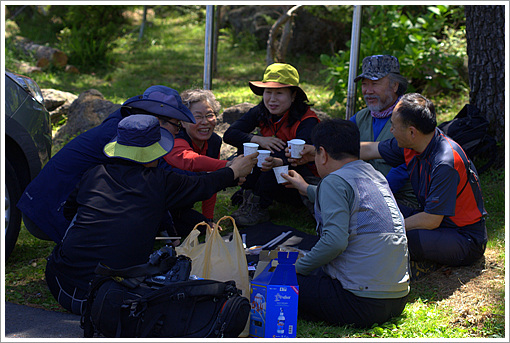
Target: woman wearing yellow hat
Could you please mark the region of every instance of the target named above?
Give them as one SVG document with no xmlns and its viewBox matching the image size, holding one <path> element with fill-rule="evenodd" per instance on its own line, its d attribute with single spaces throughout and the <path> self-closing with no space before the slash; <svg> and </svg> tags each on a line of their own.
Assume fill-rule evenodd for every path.
<svg viewBox="0 0 510 343">
<path fill-rule="evenodd" d="M 266 68 L 262 81 L 250 81 L 249 86 L 256 95 L 262 96 L 261 102 L 246 113 L 239 119 L 231 125 L 224 135 L 224 142 L 235 146 L 242 152 L 244 143 L 250 142 L 258 144 L 259 149 L 269 150 L 271 154 L 265 161 L 262 168 L 255 167 L 238 193 L 233 196 L 232 200 L 234 204 L 240 204 L 239 209 L 232 214 L 239 226 L 249 226 L 270 220 L 268 208 L 274 200 L 303 206 L 302 197 L 293 189 L 289 189 L 278 183 L 271 168 L 289 164 L 285 155 L 285 149 L 287 142 L 293 139 L 301 139 L 310 144 L 311 131 L 319 121 L 317 115 L 311 110 L 307 95 L 299 86 L 299 73 L 291 64 L 275 63 Z M 306 176 L 311 177 L 317 176 L 313 163 L 295 168 Z M 251 133 L 258 128 L 257 134 Z"/>
</svg>

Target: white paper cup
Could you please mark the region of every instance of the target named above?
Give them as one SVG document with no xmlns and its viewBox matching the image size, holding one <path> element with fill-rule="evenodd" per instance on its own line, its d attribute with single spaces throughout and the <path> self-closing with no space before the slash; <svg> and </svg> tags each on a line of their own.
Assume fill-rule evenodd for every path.
<svg viewBox="0 0 510 343">
<path fill-rule="evenodd" d="M 273 170 L 275 174 L 276 178 L 276 179 L 278 183 L 279 184 L 287 182 L 281 175 L 283 173 L 288 174 L 288 165 L 282 165 L 284 166 L 274 167 Z"/>
<path fill-rule="evenodd" d="M 258 162 L 257 165 L 258 167 L 262 167 L 262 163 L 265 162 L 265 158 L 270 156 L 271 151 L 267 150 L 258 150 L 259 154 L 257 158 L 258 158 Z"/>
<path fill-rule="evenodd" d="M 256 152 L 259 146 L 259 145 L 255 143 L 247 142 L 248 143 L 243 143 L 243 152 L 245 156 L 250 155 Z"/>
<path fill-rule="evenodd" d="M 305 141 L 300 139 L 293 139 L 289 141 L 288 140 L 288 144 L 291 155 L 291 158 L 300 158 L 301 156 L 300 154 L 304 147 Z"/>
</svg>

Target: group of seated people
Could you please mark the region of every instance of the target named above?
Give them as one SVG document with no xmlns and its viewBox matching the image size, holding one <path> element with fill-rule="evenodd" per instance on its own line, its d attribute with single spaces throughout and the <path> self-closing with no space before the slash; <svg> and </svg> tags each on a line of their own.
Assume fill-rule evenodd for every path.
<svg viewBox="0 0 510 343">
<path fill-rule="evenodd" d="M 18 204 L 26 226 L 36 236 L 52 239 L 57 244 L 47 260 L 46 281 L 55 299 L 67 310 L 80 315 L 84 310 L 89 283 L 99 262 L 113 268 L 124 268 L 146 262 L 154 246 L 155 237 L 164 230 L 171 237 L 185 237 L 199 222 L 213 222 L 217 192 L 228 187 L 240 187 L 231 199 L 238 207 L 232 215 L 239 226 L 251 226 L 271 219 L 268 210 L 274 200 L 310 208 L 317 222 L 318 243 L 296 263 L 299 287 L 299 316 L 337 325 L 352 324 L 362 327 L 384 322 L 401 314 L 405 306 L 411 279 L 439 265 L 461 266 L 471 264 L 483 256 L 487 239 L 484 208 L 480 182 L 475 167 L 459 145 L 438 129 L 434 105 L 419 93 L 406 94 L 408 80 L 400 74 L 398 58 L 387 55 L 373 55 L 363 59 L 362 72 L 358 77 L 367 107 L 348 120 L 338 119 L 319 120 L 306 94 L 299 85 L 299 73 L 291 64 L 275 63 L 268 66 L 261 81 L 249 81 L 249 87 L 262 101 L 230 126 L 223 136 L 223 141 L 238 148 L 237 156 L 224 160 L 220 159 L 222 138 L 214 131 L 221 106 L 210 90 L 192 89 L 180 93 L 166 86 L 151 86 L 141 95 L 130 98 L 98 126 L 74 138 L 55 155 L 25 190 Z M 258 153 L 244 155 L 243 143 L 251 142 L 271 152 L 260 168 L 256 166 Z M 291 157 L 286 143 L 295 137 L 306 142 L 300 158 Z M 278 184 L 272 168 L 289 165 L 284 184 Z M 193 208 L 200 200 L 202 204 L 201 212 Z"/>
</svg>

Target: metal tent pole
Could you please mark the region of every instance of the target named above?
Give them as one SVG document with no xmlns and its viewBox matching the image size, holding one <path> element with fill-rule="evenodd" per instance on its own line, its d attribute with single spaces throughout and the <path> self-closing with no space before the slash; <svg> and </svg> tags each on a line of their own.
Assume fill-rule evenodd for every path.
<svg viewBox="0 0 510 343">
<path fill-rule="evenodd" d="M 210 90 L 212 85 L 212 50 L 213 46 L 212 41 L 214 22 L 214 5 L 206 5 L 206 18 L 205 37 L 204 60 L 204 89 Z"/>
<path fill-rule="evenodd" d="M 356 86 L 354 82 L 354 79 L 356 76 L 358 68 L 359 50 L 360 42 L 361 20 L 362 7 L 363 6 L 359 5 L 354 7 L 352 28 L 351 39 L 351 46 L 350 57 L 349 70 L 348 89 L 347 94 L 346 115 L 346 119 L 348 119 L 354 115 L 356 99 Z"/>
</svg>

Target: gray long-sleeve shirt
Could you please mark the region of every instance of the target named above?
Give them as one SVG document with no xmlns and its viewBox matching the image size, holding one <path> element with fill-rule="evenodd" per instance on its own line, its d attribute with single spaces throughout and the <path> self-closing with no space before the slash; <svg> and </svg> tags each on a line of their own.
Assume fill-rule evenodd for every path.
<svg viewBox="0 0 510 343">
<path fill-rule="evenodd" d="M 352 188 L 345 180 L 338 176 L 334 175 L 327 175 L 321 182 L 321 188 L 325 190 L 333 188 L 336 192 L 324 191 L 317 193 L 317 185 L 308 185 L 307 192 L 310 201 L 315 202 L 317 197 L 322 209 L 324 224 L 321 236 L 319 240 L 309 253 L 305 256 L 297 261 L 296 266 L 297 272 L 304 275 L 308 274 L 313 270 L 328 263 L 342 253 L 347 248 L 349 232 L 348 234 L 351 207 L 354 200 L 354 192 Z"/>
<path fill-rule="evenodd" d="M 317 220 L 321 223 L 319 240 L 309 253 L 297 261 L 296 268 L 298 273 L 306 275 L 318 267 L 323 267 L 325 272 L 333 278 L 341 281 L 343 286 L 355 295 L 374 298 L 398 298 L 408 294 L 407 253 L 407 243 L 402 225 L 403 219 L 384 177 L 365 162 L 358 160 L 347 164 L 340 169 L 324 177 L 319 186 L 309 186 L 307 192 L 310 200 L 320 205 L 316 210 Z"/>
</svg>

